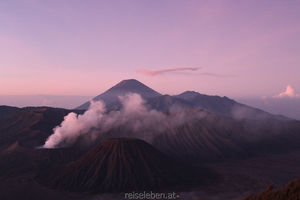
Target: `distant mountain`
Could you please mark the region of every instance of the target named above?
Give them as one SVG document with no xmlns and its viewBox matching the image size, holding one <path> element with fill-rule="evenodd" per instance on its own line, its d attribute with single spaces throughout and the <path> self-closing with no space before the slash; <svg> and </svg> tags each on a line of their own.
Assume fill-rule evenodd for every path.
<svg viewBox="0 0 300 200">
<path fill-rule="evenodd" d="M 61 171 L 53 175 L 45 174 L 46 178 L 42 179 L 46 184 L 52 185 L 52 187 L 71 191 L 99 193 L 104 192 L 118 192 L 150 190 L 156 189 L 160 190 L 174 186 L 180 186 L 197 182 L 200 178 L 195 171 L 183 164 L 167 156 L 156 149 L 149 144 L 141 140 L 128 138 L 113 138 L 102 142 L 77 161 L 64 166 Z"/>
<path fill-rule="evenodd" d="M 153 109 L 165 112 L 169 112 L 182 110 L 189 109 L 200 108 L 209 112 L 213 113 L 232 117 L 236 119 L 253 119 L 260 120 L 268 118 L 272 118 L 276 119 L 287 120 L 285 116 L 273 115 L 262 110 L 251 107 L 237 102 L 227 97 L 213 96 L 201 94 L 197 92 L 191 91 L 186 91 L 181 94 L 172 96 L 168 95 L 162 95 L 140 82 L 134 79 L 124 80 L 119 83 L 108 90 L 102 94 L 92 99 L 95 101 L 101 100 L 105 103 L 108 110 L 117 110 L 121 108 L 119 97 L 129 93 L 135 93 L 140 94 L 142 98 L 146 100 L 147 106 Z M 87 110 L 91 102 L 86 102 L 75 109 L 82 110 Z"/>
<path fill-rule="evenodd" d="M 152 97 L 160 96 L 162 94 L 160 94 L 142 83 L 134 79 L 130 79 L 128 80 L 124 80 L 119 83 L 108 90 L 92 99 L 92 100 L 97 101 L 101 100 L 102 101 L 109 107 L 113 104 L 117 104 L 119 101 L 119 96 L 123 96 L 129 93 L 136 93 L 140 95 L 145 99 Z M 82 110 L 87 110 L 90 104 L 90 102 L 86 102 L 75 109 Z"/>
<path fill-rule="evenodd" d="M 164 112 L 174 112 L 182 110 L 196 108 L 191 103 L 183 99 L 179 98 L 175 97 L 177 96 L 164 95 L 160 95 L 162 96 L 158 96 L 146 99 L 147 105 L 152 109 L 158 110 Z"/>
<path fill-rule="evenodd" d="M 66 95 L 49 95 L 45 94 L 33 95 L 1 95 L 0 93 L 0 105 L 6 105 L 20 107 L 34 106 L 37 107 L 42 106 L 63 108 L 68 109 L 72 109 L 76 106 L 77 106 L 83 102 L 88 101 L 86 100 L 93 98 L 90 96 Z"/>
<path fill-rule="evenodd" d="M 245 105 L 237 102 L 225 96 L 224 97 L 216 96 L 212 96 L 201 94 L 197 92 L 191 91 L 187 91 L 183 93 L 173 97 L 184 100 L 189 103 L 190 106 L 196 108 L 201 108 L 207 111 L 214 113 L 232 117 L 236 119 L 252 119 L 261 120 L 269 118 L 282 119 L 287 119 L 286 117 L 277 115 L 273 115 L 262 110 Z"/>
<path fill-rule="evenodd" d="M 198 93 L 198 92 L 191 91 L 187 91 L 175 96 L 177 98 L 182 99 L 188 102 L 191 106 L 195 107 L 199 107 L 211 112 L 219 114 L 227 115 L 231 115 L 231 113 L 232 107 L 236 106 L 238 103 L 233 100 L 226 97 L 215 96 L 211 96 Z"/>
</svg>

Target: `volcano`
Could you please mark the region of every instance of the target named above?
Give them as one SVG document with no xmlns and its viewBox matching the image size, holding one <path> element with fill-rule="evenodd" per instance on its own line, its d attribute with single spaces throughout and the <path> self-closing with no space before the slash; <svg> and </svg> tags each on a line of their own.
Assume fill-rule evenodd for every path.
<svg viewBox="0 0 300 200">
<path fill-rule="evenodd" d="M 52 175 L 44 181 L 54 187 L 65 190 L 80 192 L 90 192 L 94 193 L 107 192 L 118 192 L 131 191 L 152 190 L 172 187 L 173 186 L 194 184 L 199 181 L 199 176 L 192 169 L 177 161 L 176 161 L 157 150 L 149 144 L 139 139 L 123 138 L 114 138 L 103 141 L 80 159 L 65 166 L 54 179 Z"/>
<path fill-rule="evenodd" d="M 116 85 L 99 95 L 92 99 L 94 101 L 103 101 L 107 106 L 111 106 L 114 104 L 118 104 L 119 100 L 119 96 L 123 96 L 129 93 L 136 93 L 140 95 L 145 99 L 153 97 L 160 96 L 161 94 L 152 89 L 140 82 L 134 79 L 130 79 L 128 80 L 124 80 L 120 82 Z M 76 108 L 78 110 L 87 110 L 91 102 L 87 102 L 83 104 Z"/>
</svg>

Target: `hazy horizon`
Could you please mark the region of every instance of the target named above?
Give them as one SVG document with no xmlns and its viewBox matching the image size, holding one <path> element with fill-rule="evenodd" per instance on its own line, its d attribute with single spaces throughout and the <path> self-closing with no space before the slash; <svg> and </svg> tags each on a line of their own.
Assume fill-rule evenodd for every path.
<svg viewBox="0 0 300 200">
<path fill-rule="evenodd" d="M 291 86 L 287 86 L 286 90 L 276 95 L 252 98 L 238 97 L 233 97 L 227 96 L 230 98 L 241 103 L 272 113 L 272 114 L 283 115 L 291 118 L 300 120 L 300 100 L 299 95 Z M 0 105 L 13 106 L 19 107 L 42 106 L 64 108 L 69 109 L 73 109 L 77 107 L 83 103 L 88 101 L 104 92 L 108 89 L 92 96 L 68 95 L 49 95 L 45 94 L 29 95 L 0 95 Z M 181 93 L 175 94 L 167 94 L 170 95 L 176 95 Z M 162 91 L 155 90 L 160 93 Z M 185 92 L 184 90 L 180 93 Z M 203 95 L 204 93 L 199 92 Z M 217 95 L 216 93 L 212 95 Z M 165 93 L 161 93 L 164 95 Z"/>
</svg>

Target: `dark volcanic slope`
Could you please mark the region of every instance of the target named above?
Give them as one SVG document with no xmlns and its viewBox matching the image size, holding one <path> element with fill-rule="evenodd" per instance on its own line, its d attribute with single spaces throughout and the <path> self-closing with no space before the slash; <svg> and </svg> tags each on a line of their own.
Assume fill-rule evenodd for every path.
<svg viewBox="0 0 300 200">
<path fill-rule="evenodd" d="M 14 108 L 15 107 L 2 106 L 0 109 L 0 114 L 2 114 L 0 120 L 0 150 L 18 141 L 18 142 L 24 146 L 31 147 L 35 147 L 43 144 L 48 136 L 53 133 L 52 129 L 63 121 L 64 116 L 66 116 L 71 110 L 62 109 L 58 108 L 40 107 Z"/>
<path fill-rule="evenodd" d="M 160 96 L 161 94 L 148 87 L 142 83 L 134 79 L 130 79 L 128 80 L 124 80 L 119 83 L 111 88 L 105 92 L 92 99 L 95 101 L 103 101 L 106 105 L 110 107 L 112 104 L 116 104 L 118 107 L 119 97 L 119 96 L 123 96 L 129 93 L 136 93 L 140 95 L 145 99 L 153 97 Z M 87 110 L 90 104 L 90 102 L 86 102 L 75 109 L 82 110 Z"/>
<path fill-rule="evenodd" d="M 300 179 L 295 179 L 297 180 L 292 181 L 283 188 L 281 189 L 274 190 L 273 186 L 272 185 L 270 186 L 265 190 L 257 194 L 253 194 L 246 197 L 242 200 L 299 200 L 300 198 Z"/>
<path fill-rule="evenodd" d="M 9 116 L 13 113 L 20 109 L 21 108 L 6 106 L 0 106 L 0 122 L 1 124 L 1 120 Z"/>
<path fill-rule="evenodd" d="M 83 154 L 77 149 L 72 149 L 68 148 L 60 149 L 39 149 L 27 148 L 22 146 L 17 142 L 7 148 L 0 151 L 0 177 L 16 177 L 21 175 L 24 176 L 34 176 L 50 168 L 54 168 L 75 160 L 79 158 Z"/>
<path fill-rule="evenodd" d="M 113 192 L 132 191 L 156 189 L 161 189 L 177 185 L 188 184 L 192 183 L 197 177 L 190 169 L 168 157 L 154 148 L 149 144 L 141 140 L 135 139 L 124 139 L 111 139 L 105 140 L 76 162 L 66 165 L 55 178 L 51 177 L 44 179 L 47 185 L 49 183 L 56 188 L 80 192 L 84 191 L 93 192 Z"/>
<path fill-rule="evenodd" d="M 300 140 L 300 123 L 296 121 L 272 120 L 264 120 L 260 121 L 252 120 L 246 120 L 242 121 L 233 119 L 225 116 L 206 113 L 206 116 L 200 119 L 191 117 L 189 120 L 185 114 L 186 122 L 179 126 L 172 126 L 172 124 L 165 124 L 169 127 L 162 133 L 155 136 L 151 144 L 161 151 L 176 158 L 192 162 L 201 161 L 199 162 L 233 158 L 244 158 L 250 156 L 260 155 L 265 153 L 289 151 L 293 149 L 300 149 L 299 138 Z M 205 112 L 194 111 L 190 111 L 191 116 L 195 115 L 199 112 L 205 114 Z M 181 118 L 179 114 L 177 118 Z"/>
</svg>

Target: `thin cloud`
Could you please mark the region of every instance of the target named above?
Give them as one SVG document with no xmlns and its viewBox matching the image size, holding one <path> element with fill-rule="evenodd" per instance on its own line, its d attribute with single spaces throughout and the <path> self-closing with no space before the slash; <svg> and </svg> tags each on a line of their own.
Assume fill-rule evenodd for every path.
<svg viewBox="0 0 300 200">
<path fill-rule="evenodd" d="M 221 74 L 206 72 L 202 72 L 204 73 L 196 73 L 195 75 L 209 76 L 214 77 L 220 78 L 235 77 L 235 75 L 229 74 Z"/>
<path fill-rule="evenodd" d="M 134 70 L 138 73 L 149 76 L 155 76 L 168 73 L 177 72 L 195 71 L 199 70 L 200 69 L 202 68 L 200 67 L 176 67 L 174 68 L 170 68 L 158 70 L 154 70 L 140 69 Z"/>
<path fill-rule="evenodd" d="M 163 74 L 171 73 L 176 72 L 176 74 L 189 75 L 193 75 L 208 76 L 220 78 L 232 77 L 235 75 L 227 75 L 215 73 L 207 72 L 200 72 L 190 73 L 190 71 L 198 71 L 198 70 L 203 68 L 199 67 L 177 67 L 175 68 L 170 68 L 158 70 L 154 70 L 140 69 L 134 70 L 138 73 L 148 76 L 155 76 Z"/>
<path fill-rule="evenodd" d="M 290 85 L 287 86 L 285 91 L 273 97 L 278 98 L 285 98 L 283 97 L 295 98 L 300 97 L 300 95 L 295 92 L 294 88 Z"/>
</svg>

